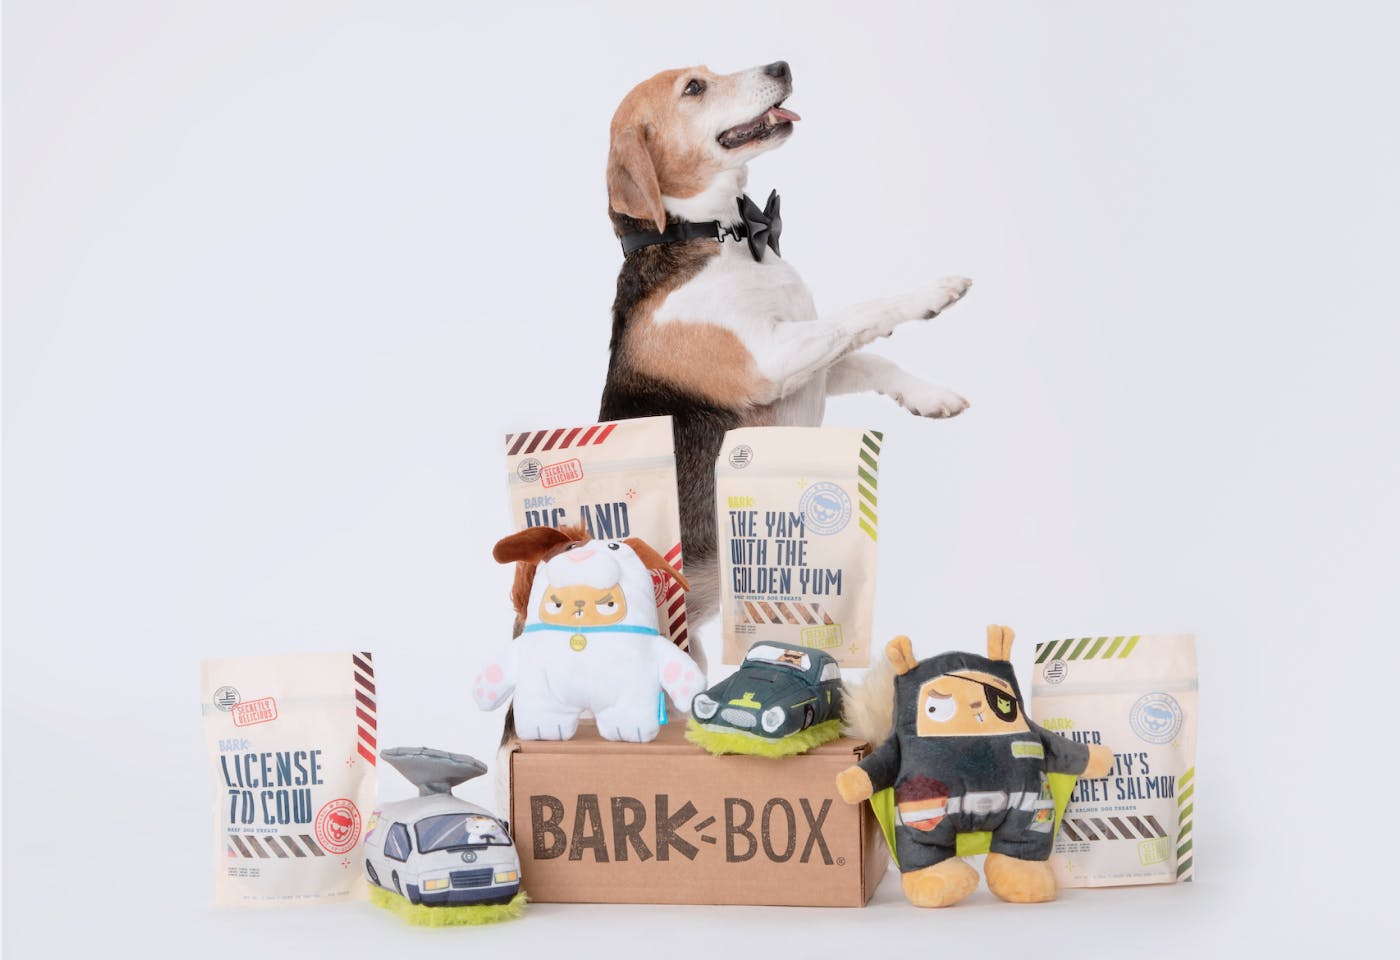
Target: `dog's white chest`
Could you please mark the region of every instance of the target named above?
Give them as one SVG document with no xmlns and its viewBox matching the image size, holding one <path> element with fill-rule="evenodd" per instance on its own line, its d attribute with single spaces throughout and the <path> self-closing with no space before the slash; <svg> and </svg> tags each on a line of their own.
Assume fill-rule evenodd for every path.
<svg viewBox="0 0 1400 960">
<path fill-rule="evenodd" d="M 760 326 L 780 322 L 805 322 L 816 320 L 816 310 L 809 291 L 796 271 L 785 261 L 770 252 L 763 261 L 755 261 L 744 243 L 727 243 L 722 245 L 721 255 L 711 259 L 692 280 L 671 292 L 654 316 L 657 322 L 699 322 L 717 324 L 733 331 L 747 344 L 755 339 L 747 335 Z"/>
<path fill-rule="evenodd" d="M 775 380 L 774 371 L 782 367 L 779 345 L 784 341 L 780 329 L 783 325 L 812 323 L 818 319 L 812 296 L 794 267 L 770 252 L 762 261 L 755 261 L 744 243 L 725 243 L 720 256 L 712 259 L 691 281 L 671 293 L 654 316 L 657 323 L 701 323 L 718 325 L 734 333 L 746 347 L 758 371 Z M 773 423 L 784 425 L 819 425 L 823 416 L 826 393 L 825 370 L 813 371 L 799 388 L 783 394 L 770 409 Z"/>
</svg>

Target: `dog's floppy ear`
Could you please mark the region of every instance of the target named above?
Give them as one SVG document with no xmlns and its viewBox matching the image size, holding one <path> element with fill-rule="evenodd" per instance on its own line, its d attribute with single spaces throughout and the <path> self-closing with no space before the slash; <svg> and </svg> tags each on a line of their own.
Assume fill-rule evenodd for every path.
<svg viewBox="0 0 1400 960">
<path fill-rule="evenodd" d="M 571 541 L 571 537 L 557 528 L 541 526 L 526 529 L 502 539 L 495 544 L 491 555 L 497 562 L 502 564 L 516 562 L 537 563 L 543 558 L 544 554 L 554 547 Z"/>
<path fill-rule="evenodd" d="M 689 591 L 690 587 L 687 579 L 664 559 L 657 551 L 644 541 L 638 538 L 628 538 L 622 541 L 632 548 L 648 570 L 663 571 L 668 573 L 674 578 L 684 591 Z"/>
<path fill-rule="evenodd" d="M 613 210 L 639 220 L 652 221 L 658 231 L 665 231 L 666 216 L 654 161 L 646 145 L 643 128 L 638 124 L 620 127 L 613 136 L 608 160 L 606 177 L 610 204 Z"/>
<path fill-rule="evenodd" d="M 1014 635 L 1013 629 L 1007 626 L 989 625 L 987 629 L 987 639 L 988 659 L 995 661 L 1009 661 Z"/>
</svg>

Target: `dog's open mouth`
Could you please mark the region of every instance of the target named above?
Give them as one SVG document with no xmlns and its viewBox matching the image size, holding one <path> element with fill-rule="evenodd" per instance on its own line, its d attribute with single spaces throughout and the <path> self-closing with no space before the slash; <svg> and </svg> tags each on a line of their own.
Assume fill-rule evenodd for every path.
<svg viewBox="0 0 1400 960">
<path fill-rule="evenodd" d="M 781 100 L 754 119 L 730 128 L 720 133 L 717 139 L 720 145 L 726 149 L 734 149 L 750 143 L 767 139 L 779 133 L 787 133 L 791 131 L 793 122 L 800 120 L 799 115 L 782 107 Z"/>
</svg>

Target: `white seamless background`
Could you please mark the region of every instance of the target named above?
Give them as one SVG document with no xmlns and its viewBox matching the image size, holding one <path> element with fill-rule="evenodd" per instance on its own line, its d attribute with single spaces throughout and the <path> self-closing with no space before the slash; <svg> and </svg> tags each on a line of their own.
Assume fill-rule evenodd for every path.
<svg viewBox="0 0 1400 960">
<path fill-rule="evenodd" d="M 444 951 L 523 956 L 715 952 L 1034 951 L 1133 957 L 1395 949 L 1388 837 L 1393 828 L 1397 502 L 1395 277 L 1400 196 L 1395 9 L 1346 3 L 803 3 L 605 4 L 29 2 L 4 4 L 4 944 L 6 956 L 329 957 Z M 377 654 L 383 744 L 429 744 L 492 759 L 500 717 L 477 712 L 466 684 L 507 633 L 509 571 L 490 562 L 490 545 L 509 528 L 500 438 L 507 431 L 591 420 L 602 385 L 618 251 L 606 218 L 603 174 L 609 116 L 626 89 L 659 69 L 699 62 L 726 71 L 783 58 L 793 66 L 800 125 L 788 145 L 753 164 L 750 194 L 783 191 L 784 249 L 826 310 L 962 272 L 977 284 L 958 307 L 872 348 L 972 400 L 953 422 L 918 421 L 877 396 L 832 401 L 828 423 L 885 429 L 876 634 L 911 633 L 920 652 L 980 647 L 986 622 L 1012 623 L 1023 684 L 1037 640 L 1116 633 L 1196 632 L 1202 673 L 1195 885 L 1065 893 L 1047 907 L 1004 906 L 984 890 L 950 912 L 914 910 L 890 875 L 868 910 L 534 905 L 523 922 L 491 929 L 418 932 L 365 905 L 228 912 L 212 908 L 212 789 L 197 709 L 201 657 L 363 647 Z M 385 768 L 383 798 L 412 792 Z"/>
</svg>

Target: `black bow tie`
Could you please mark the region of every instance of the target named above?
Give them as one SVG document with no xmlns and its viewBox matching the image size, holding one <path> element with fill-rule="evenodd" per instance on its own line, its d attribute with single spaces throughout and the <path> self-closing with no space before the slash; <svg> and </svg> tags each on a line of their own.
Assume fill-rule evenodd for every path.
<svg viewBox="0 0 1400 960">
<path fill-rule="evenodd" d="M 743 233 L 736 231 L 736 236 L 746 236 L 751 254 L 756 261 L 762 261 L 767 247 L 771 247 L 775 253 L 781 256 L 779 241 L 782 229 L 782 222 L 780 214 L 780 197 L 774 189 L 770 194 L 764 209 L 760 210 L 754 202 L 746 195 L 741 196 L 737 201 Z"/>
<path fill-rule="evenodd" d="M 779 194 L 774 190 L 770 194 L 765 207 L 761 210 L 746 194 L 736 200 L 741 222 L 729 227 L 723 226 L 720 221 L 697 222 L 679 221 L 672 223 L 663 231 L 643 231 L 624 234 L 620 239 L 625 256 L 641 248 L 658 244 L 685 242 L 697 239 L 710 239 L 718 241 L 746 239 L 754 261 L 762 261 L 768 248 L 781 257 L 779 241 L 782 229 Z"/>
</svg>

